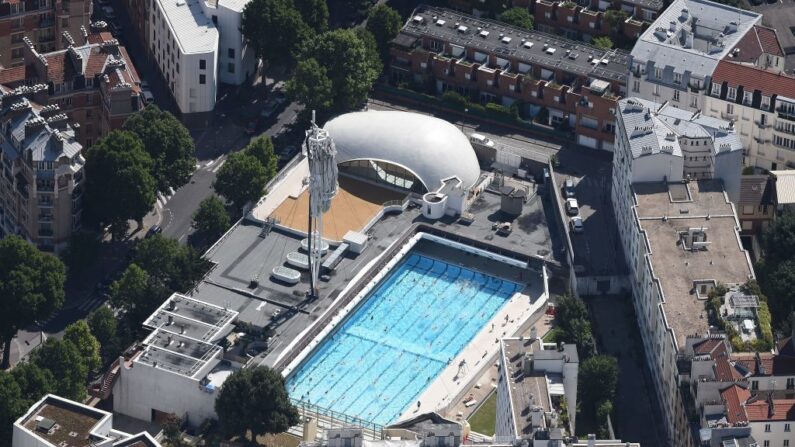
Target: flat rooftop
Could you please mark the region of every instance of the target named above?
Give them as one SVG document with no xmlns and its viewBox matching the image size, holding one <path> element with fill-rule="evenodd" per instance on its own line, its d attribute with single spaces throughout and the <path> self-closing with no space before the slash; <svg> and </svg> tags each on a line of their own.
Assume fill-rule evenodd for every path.
<svg viewBox="0 0 795 447">
<path fill-rule="evenodd" d="M 155 0 L 159 10 L 163 11 L 163 20 L 165 20 L 182 52 L 186 54 L 199 53 L 209 53 L 217 50 L 219 35 L 218 31 L 211 19 L 205 16 L 202 7 L 199 3 L 200 0 Z"/>
<path fill-rule="evenodd" d="M 97 439 L 92 439 L 91 433 L 95 426 L 105 417 L 110 415 L 109 413 L 50 396 L 48 396 L 19 423 L 25 428 L 54 446 L 68 447 L 89 447 L 94 445 Z"/>
<path fill-rule="evenodd" d="M 174 294 L 163 303 L 142 325 L 153 329 L 166 328 L 171 332 L 202 341 L 212 341 L 221 336 L 226 335 L 224 332 L 231 328 L 231 324 L 237 315 L 235 311 L 179 294 Z"/>
<path fill-rule="evenodd" d="M 587 44 L 536 31 L 530 31 L 508 25 L 502 22 L 479 18 L 451 10 L 422 5 L 416 9 L 403 27 L 401 35 L 417 37 L 428 36 L 457 45 L 505 58 L 584 76 L 619 82 L 625 84 L 628 76 L 629 53 L 622 50 L 603 50 Z M 404 37 L 401 42 L 409 40 Z"/>
<path fill-rule="evenodd" d="M 515 428 L 519 430 L 518 436 L 532 434 L 533 428 L 529 418 L 529 409 L 533 407 L 542 407 L 545 413 L 551 411 L 551 406 L 546 377 L 543 372 L 534 372 L 529 375 L 525 375 L 522 365 L 526 353 L 542 350 L 539 340 L 507 338 L 501 340 L 503 347 L 503 363 L 508 366 L 504 374 L 509 380 L 510 396 L 514 422 L 522 425 Z"/>
<path fill-rule="evenodd" d="M 651 253 L 650 258 L 655 276 L 659 279 L 664 297 L 663 307 L 668 324 L 673 331 L 678 347 L 683 348 L 687 335 L 704 335 L 709 329 L 705 306 L 706 297 L 699 298 L 695 292 L 696 282 L 714 281 L 726 284 L 743 284 L 754 275 L 748 255 L 741 245 L 738 234 L 738 223 L 731 205 L 727 200 L 720 181 L 700 181 L 667 185 L 658 183 L 633 185 L 637 205 L 636 210 L 649 245 Z M 708 244 L 703 250 L 689 250 L 684 248 L 680 235 L 689 229 L 703 227 Z"/>
<path fill-rule="evenodd" d="M 191 378 L 222 350 L 218 345 L 211 344 L 162 329 L 155 329 L 144 341 L 145 348 L 139 356 L 135 358 L 135 362 L 170 371 Z"/>
</svg>

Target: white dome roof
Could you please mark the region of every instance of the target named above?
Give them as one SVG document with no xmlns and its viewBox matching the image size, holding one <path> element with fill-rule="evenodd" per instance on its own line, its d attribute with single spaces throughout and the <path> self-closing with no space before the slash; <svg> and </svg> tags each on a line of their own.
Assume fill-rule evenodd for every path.
<svg viewBox="0 0 795 447">
<path fill-rule="evenodd" d="M 472 187 L 477 181 L 480 175 L 479 163 L 467 137 L 455 126 L 448 122 L 440 119 L 415 113 L 396 111 L 368 111 L 350 113 L 339 116 L 328 122 L 325 127 L 337 147 L 337 164 L 355 160 L 372 160 L 383 161 L 398 165 L 410 171 L 424 184 L 428 191 L 435 191 L 441 187 L 443 179 L 453 176 L 460 178 L 464 188 Z"/>
</svg>

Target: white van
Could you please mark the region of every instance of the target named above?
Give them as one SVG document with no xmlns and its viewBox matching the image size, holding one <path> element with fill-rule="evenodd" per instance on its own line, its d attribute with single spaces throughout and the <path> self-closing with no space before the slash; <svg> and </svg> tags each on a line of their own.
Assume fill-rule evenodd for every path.
<svg viewBox="0 0 795 447">
<path fill-rule="evenodd" d="M 150 90 L 142 90 L 141 95 L 146 106 L 147 105 L 152 104 L 154 101 L 154 97 Z"/>
<path fill-rule="evenodd" d="M 489 147 L 494 147 L 494 142 L 485 136 L 481 134 L 477 133 L 471 133 L 470 136 L 470 142 L 476 144 Z"/>
</svg>

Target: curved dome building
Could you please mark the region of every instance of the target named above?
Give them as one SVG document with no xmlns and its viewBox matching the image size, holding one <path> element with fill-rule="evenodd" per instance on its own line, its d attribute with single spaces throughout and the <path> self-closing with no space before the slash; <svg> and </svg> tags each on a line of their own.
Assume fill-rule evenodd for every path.
<svg viewBox="0 0 795 447">
<path fill-rule="evenodd" d="M 341 172 L 420 193 L 438 190 L 442 185 L 442 180 L 454 176 L 461 180 L 461 184 L 466 190 L 476 184 L 480 174 L 480 167 L 474 151 L 467 138 L 455 125 L 440 119 L 415 113 L 396 111 L 369 111 L 344 114 L 326 123 L 325 128 L 333 139 L 337 150 L 337 163 Z"/>
</svg>

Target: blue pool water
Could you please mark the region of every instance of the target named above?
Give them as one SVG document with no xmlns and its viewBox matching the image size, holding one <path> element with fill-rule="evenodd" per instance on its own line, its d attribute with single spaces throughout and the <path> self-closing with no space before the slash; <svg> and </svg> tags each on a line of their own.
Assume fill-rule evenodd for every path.
<svg viewBox="0 0 795 447">
<path fill-rule="evenodd" d="M 328 409 L 384 425 L 394 422 L 420 395 L 429 384 L 470 341 L 521 286 L 515 283 L 419 255 L 410 253 L 344 322 L 315 349 L 308 358 L 288 379 L 287 387 L 291 397 Z"/>
</svg>

